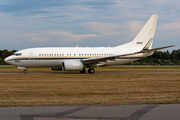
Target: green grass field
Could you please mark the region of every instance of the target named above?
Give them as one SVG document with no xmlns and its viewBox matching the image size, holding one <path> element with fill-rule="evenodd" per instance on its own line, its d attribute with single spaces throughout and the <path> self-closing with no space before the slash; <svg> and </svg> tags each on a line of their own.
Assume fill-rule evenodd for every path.
<svg viewBox="0 0 180 120">
<path fill-rule="evenodd" d="M 28 72 L 47 72 L 47 74 L 0 74 L 0 107 L 35 106 L 75 106 L 108 105 L 113 105 L 136 104 L 163 104 L 180 103 L 180 74 L 121 74 L 57 74 L 50 74 L 55 71 L 51 71 L 47 68 L 30 68 Z M 105 67 L 100 69 L 96 69 L 97 72 L 149 72 L 159 71 L 164 72 L 169 71 L 173 71 L 180 72 L 180 67 Z M 0 72 L 22 72 L 22 70 L 19 70 L 13 67 L 1 67 Z"/>
</svg>

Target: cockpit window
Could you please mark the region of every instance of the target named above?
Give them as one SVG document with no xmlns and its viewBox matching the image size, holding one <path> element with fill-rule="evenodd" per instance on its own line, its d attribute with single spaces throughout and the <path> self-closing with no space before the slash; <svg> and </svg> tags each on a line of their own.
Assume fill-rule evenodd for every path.
<svg viewBox="0 0 180 120">
<path fill-rule="evenodd" d="M 18 56 L 22 55 L 22 53 L 15 53 L 12 55 Z"/>
</svg>

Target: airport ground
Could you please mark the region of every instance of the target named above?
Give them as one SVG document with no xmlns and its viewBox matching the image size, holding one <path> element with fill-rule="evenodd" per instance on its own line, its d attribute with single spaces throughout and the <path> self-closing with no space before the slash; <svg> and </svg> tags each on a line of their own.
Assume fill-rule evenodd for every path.
<svg viewBox="0 0 180 120">
<path fill-rule="evenodd" d="M 110 106 L 74 106 L 68 107 L 64 106 L 48 107 L 26 107 L 6 108 L 0 108 L 0 120 L 179 120 L 180 116 L 179 112 L 180 110 L 180 104 L 163 104 L 159 105 L 130 105 Z"/>
<path fill-rule="evenodd" d="M 99 69 L 96 68 L 96 74 L 80 74 L 77 72 L 67 72 L 51 71 L 47 68 L 28 68 L 29 74 L 23 74 L 22 71 L 10 66 L 11 67 L 0 67 L 0 107 L 20 107 L 51 106 L 107 106 L 122 105 L 153 104 L 175 104 L 180 103 L 180 67 L 115 67 L 103 67 Z"/>
<path fill-rule="evenodd" d="M 133 67 L 125 66 L 107 67 L 96 69 L 96 74 L 81 74 L 78 72 L 63 72 L 51 71 L 47 68 L 30 68 L 28 74 L 23 74 L 22 71 L 10 66 L 0 66 L 0 120 L 80 120 L 100 120 L 98 119 L 107 120 L 177 120 L 180 118 L 180 113 L 179 115 L 180 107 L 180 67 L 178 66 L 164 66 L 159 67 L 153 66 L 147 67 L 143 66 Z"/>
</svg>

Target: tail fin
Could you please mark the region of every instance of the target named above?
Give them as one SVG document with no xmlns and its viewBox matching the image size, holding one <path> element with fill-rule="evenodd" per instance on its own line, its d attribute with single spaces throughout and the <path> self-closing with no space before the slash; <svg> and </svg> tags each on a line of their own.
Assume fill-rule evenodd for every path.
<svg viewBox="0 0 180 120">
<path fill-rule="evenodd" d="M 137 49 L 141 50 L 146 47 L 146 48 L 151 49 L 152 45 L 155 32 L 157 22 L 158 16 L 159 15 L 152 15 L 140 31 L 133 40 L 133 41 L 130 42 L 126 44 L 118 46 L 117 47 L 124 47 L 139 48 Z"/>
</svg>

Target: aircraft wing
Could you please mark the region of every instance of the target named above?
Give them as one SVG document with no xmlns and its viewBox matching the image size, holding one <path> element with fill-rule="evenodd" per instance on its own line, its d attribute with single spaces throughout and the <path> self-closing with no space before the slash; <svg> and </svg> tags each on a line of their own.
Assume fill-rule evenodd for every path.
<svg viewBox="0 0 180 120">
<path fill-rule="evenodd" d="M 82 62 L 85 64 L 96 64 L 100 62 L 106 62 L 108 60 L 113 60 L 121 56 L 135 55 L 133 54 L 135 53 L 130 53 L 126 54 L 122 54 L 109 56 L 100 57 L 96 57 L 92 58 L 82 59 Z"/>
<path fill-rule="evenodd" d="M 146 50 L 144 49 L 139 52 L 132 53 L 122 54 L 110 56 L 98 57 L 90 58 L 82 59 L 82 62 L 85 64 L 93 64 L 91 65 L 97 64 L 101 62 L 106 62 L 108 60 L 114 60 L 119 57 L 130 56 L 128 55 L 133 55 L 141 53 L 150 52 L 158 50 L 167 48 L 175 46 L 173 45 L 169 46 L 163 47 L 151 49 Z"/>
</svg>

